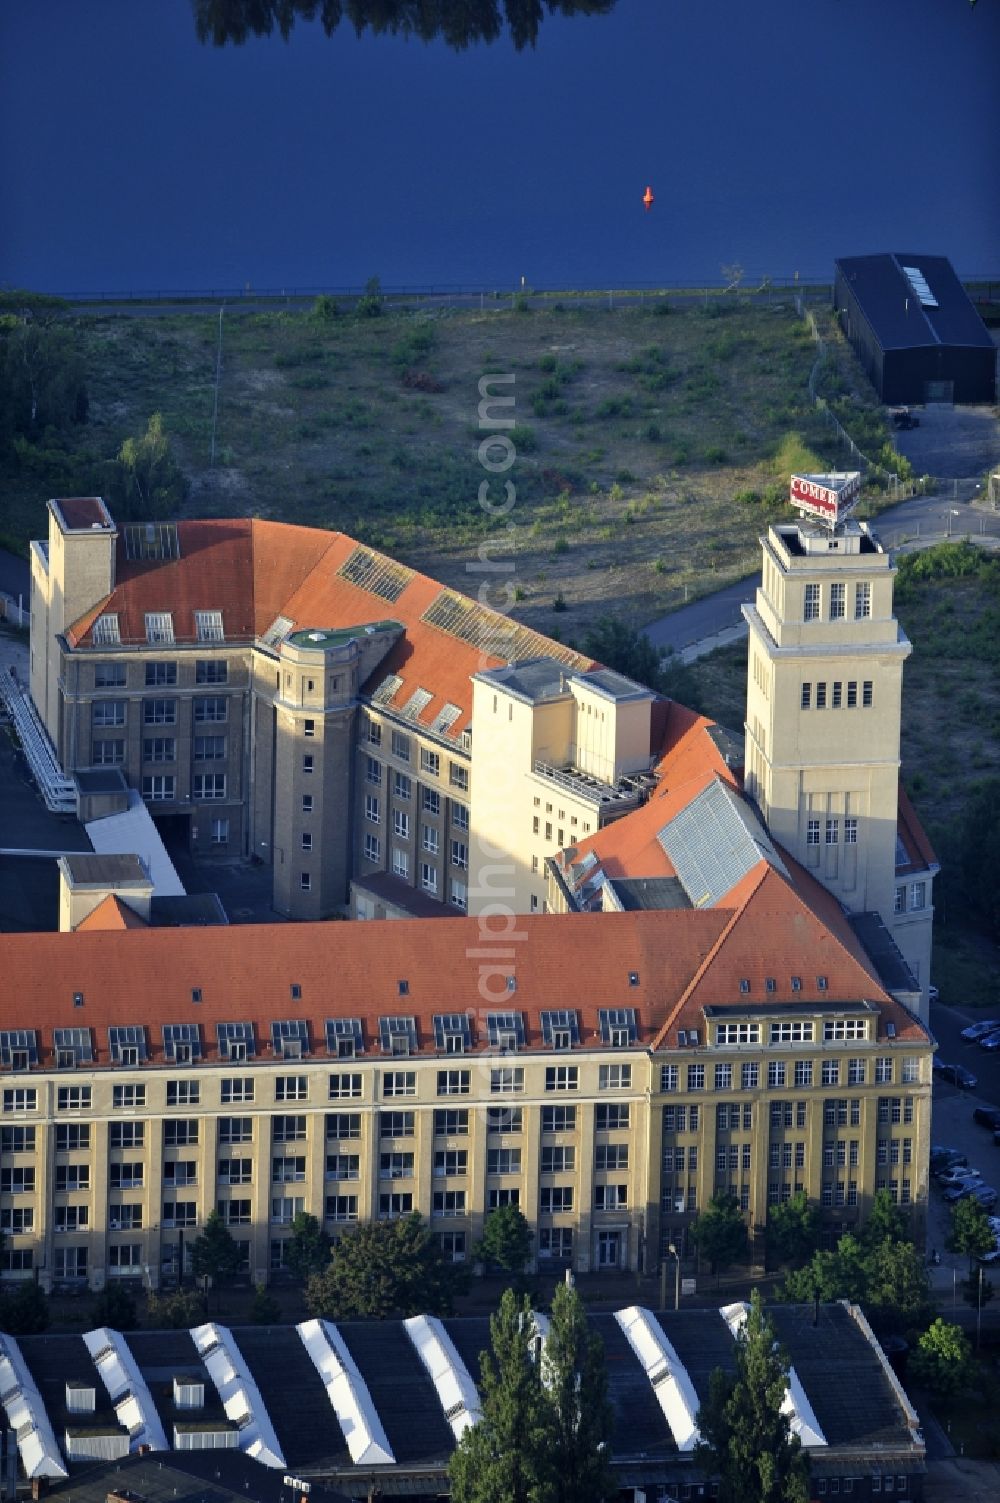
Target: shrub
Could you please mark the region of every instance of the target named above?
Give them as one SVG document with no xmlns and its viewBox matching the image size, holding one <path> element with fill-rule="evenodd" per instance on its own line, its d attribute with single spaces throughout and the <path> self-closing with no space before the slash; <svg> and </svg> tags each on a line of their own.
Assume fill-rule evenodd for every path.
<svg viewBox="0 0 1000 1503">
<path fill-rule="evenodd" d="M 315 300 L 310 315 L 316 322 L 329 322 L 339 314 L 339 308 L 334 298 L 327 294 L 320 294 Z"/>
</svg>

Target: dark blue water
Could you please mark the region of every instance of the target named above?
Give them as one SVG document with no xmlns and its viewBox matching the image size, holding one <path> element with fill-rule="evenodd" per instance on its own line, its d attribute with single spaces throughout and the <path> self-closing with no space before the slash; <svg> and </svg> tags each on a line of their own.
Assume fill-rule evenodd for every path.
<svg viewBox="0 0 1000 1503">
<path fill-rule="evenodd" d="M 376 273 L 386 285 L 440 284 L 597 286 L 718 280 L 722 264 L 742 263 L 749 282 L 764 275 L 830 278 L 834 256 L 895 248 L 947 254 L 963 274 L 1000 271 L 1000 2 L 993 0 L 849 0 L 622 0 L 610 16 L 545 20 L 534 52 L 516 54 L 507 41 L 457 54 L 445 47 L 299 26 L 287 44 L 274 37 L 220 50 L 198 43 L 187 0 L 10 0 L 0 6 L 0 282 L 59 291 L 356 285 Z M 639 201 L 648 182 L 657 198 L 648 215 Z"/>
</svg>

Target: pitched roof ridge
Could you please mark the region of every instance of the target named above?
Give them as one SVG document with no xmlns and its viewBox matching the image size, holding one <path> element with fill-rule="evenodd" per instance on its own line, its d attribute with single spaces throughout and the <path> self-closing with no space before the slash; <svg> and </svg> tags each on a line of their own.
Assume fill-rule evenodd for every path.
<svg viewBox="0 0 1000 1503">
<path fill-rule="evenodd" d="M 735 893 L 740 886 L 747 886 L 747 893 L 733 909 L 731 916 L 674 1006 L 668 1014 L 653 1043 L 654 1050 L 661 1047 L 661 1042 L 688 1000 L 720 953 L 728 938 L 743 915 L 749 902 L 765 880 L 771 864 L 762 856 L 757 866 L 743 876 L 730 892 Z M 713 905 L 714 911 L 725 911 L 725 904 Z"/>
</svg>

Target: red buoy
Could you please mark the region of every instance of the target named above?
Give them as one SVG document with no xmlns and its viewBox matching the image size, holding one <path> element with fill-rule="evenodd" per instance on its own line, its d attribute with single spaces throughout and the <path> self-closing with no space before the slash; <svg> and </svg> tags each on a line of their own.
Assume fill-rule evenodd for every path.
<svg viewBox="0 0 1000 1503">
<path fill-rule="evenodd" d="M 650 186 L 647 185 L 642 200 L 645 209 L 647 213 L 652 206 L 654 201 L 654 195 Z"/>
</svg>

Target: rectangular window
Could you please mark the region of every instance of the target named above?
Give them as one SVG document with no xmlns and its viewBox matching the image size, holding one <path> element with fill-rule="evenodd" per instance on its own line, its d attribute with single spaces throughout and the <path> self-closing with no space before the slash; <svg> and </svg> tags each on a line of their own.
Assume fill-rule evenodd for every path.
<svg viewBox="0 0 1000 1503">
<path fill-rule="evenodd" d="M 794 1068 L 794 1083 L 796 1087 L 807 1087 L 812 1085 L 813 1077 L 813 1066 L 812 1061 L 796 1061 Z"/>
<path fill-rule="evenodd" d="M 225 760 L 227 753 L 227 741 L 225 735 L 199 735 L 194 738 L 193 753 L 195 760 Z"/>
<path fill-rule="evenodd" d="M 604 1131 L 627 1130 L 630 1124 L 630 1106 L 624 1102 L 619 1104 L 598 1104 L 595 1109 L 595 1131 Z M 678 1122 L 678 1130 L 684 1130 L 682 1125 Z M 692 1108 L 693 1113 L 698 1109 Z"/>
<path fill-rule="evenodd" d="M 356 1154 L 335 1153 L 326 1155 L 325 1170 L 325 1178 L 339 1180 L 358 1180 L 360 1176 L 360 1156 Z"/>
<path fill-rule="evenodd" d="M 122 700 L 95 700 L 92 707 L 92 727 L 97 728 L 122 727 L 126 725 L 126 702 Z"/>
<path fill-rule="evenodd" d="M 92 743 L 92 763 L 96 766 L 121 765 L 125 760 L 125 741 L 121 739 L 95 739 Z"/>
<path fill-rule="evenodd" d="M 195 723 L 224 723 L 227 719 L 227 710 L 228 702 L 226 697 L 196 697 L 193 702 L 193 718 Z"/>
<path fill-rule="evenodd" d="M 467 1070 L 439 1070 L 437 1074 L 437 1092 L 438 1096 L 470 1094 L 471 1071 Z"/>
<path fill-rule="evenodd" d="M 871 582 L 866 581 L 855 583 L 855 619 L 866 619 L 871 617 L 872 609 Z"/>
<path fill-rule="evenodd" d="M 142 776 L 142 796 L 145 801 L 150 802 L 173 801 L 175 797 L 175 775 L 156 774 Z"/>
<path fill-rule="evenodd" d="M 167 1107 L 197 1105 L 200 1101 L 200 1081 L 167 1081 L 166 1101 Z"/>
<path fill-rule="evenodd" d="M 741 1065 L 741 1089 L 746 1090 L 756 1089 L 759 1084 L 759 1065 L 755 1062 L 748 1062 Z"/>
<path fill-rule="evenodd" d="M 143 701 L 143 725 L 175 724 L 177 719 L 177 701 L 173 699 L 152 698 Z M 125 724 L 123 720 L 117 723 Z"/>
<path fill-rule="evenodd" d="M 379 1194 L 379 1215 L 388 1219 L 392 1219 L 406 1215 L 411 1215 L 413 1210 L 413 1197 L 412 1192 L 390 1192 Z"/>
<path fill-rule="evenodd" d="M 133 1110 L 145 1107 L 146 1101 L 146 1088 L 144 1084 L 113 1085 L 113 1093 L 112 1104 L 115 1109 Z"/>
<path fill-rule="evenodd" d="M 109 688 L 124 688 L 126 684 L 126 668 L 124 663 L 109 662 L 96 664 L 94 674 L 94 685 L 96 689 Z M 96 630 L 94 634 L 96 641 Z"/>
<path fill-rule="evenodd" d="M 599 1089 L 604 1090 L 631 1089 L 632 1079 L 632 1069 L 631 1064 L 600 1065 L 599 1070 Z"/>
<path fill-rule="evenodd" d="M 361 1131 L 361 1118 L 359 1113 L 349 1113 L 335 1112 L 326 1115 L 326 1138 L 331 1139 L 342 1139 L 359 1138 Z"/>
<path fill-rule="evenodd" d="M 60 1086 L 57 1090 L 57 1110 L 91 1110 L 92 1088 L 88 1086 Z"/>
<path fill-rule="evenodd" d="M 705 1066 L 700 1065 L 689 1065 L 687 1068 L 687 1091 L 702 1090 L 705 1086 Z"/>
<path fill-rule="evenodd" d="M 878 1057 L 875 1061 L 875 1071 L 874 1078 L 876 1084 L 892 1083 L 893 1075 L 893 1061 L 892 1057 Z"/>
<path fill-rule="evenodd" d="M 820 613 L 820 585 L 815 583 L 805 585 L 804 596 L 804 617 L 805 621 L 818 620 Z"/>
<path fill-rule="evenodd" d="M 760 1043 L 760 1025 L 756 1023 L 740 1023 L 738 1024 L 721 1024 L 716 1027 L 716 1044 L 720 1046 L 728 1045 Z"/>
<path fill-rule="evenodd" d="M 382 764 L 375 758 L 368 756 L 366 759 L 366 781 L 375 786 L 381 786 L 382 778 Z"/>
<path fill-rule="evenodd" d="M 830 620 L 844 619 L 845 607 L 846 585 L 842 582 L 831 583 L 830 594 Z"/>
<path fill-rule="evenodd" d="M 238 1077 L 234 1078 L 223 1078 L 221 1084 L 220 1099 L 223 1104 L 239 1102 L 252 1102 L 254 1098 L 254 1081 L 252 1077 Z"/>
<path fill-rule="evenodd" d="M 114 1148 L 142 1148 L 144 1143 L 144 1123 L 140 1122 L 110 1123 L 109 1134 L 109 1147 Z"/>
<path fill-rule="evenodd" d="M 392 853 L 392 870 L 394 875 L 404 880 L 408 880 L 409 874 L 409 853 L 393 846 Z"/>
<path fill-rule="evenodd" d="M 272 1138 L 275 1143 L 279 1142 L 302 1141 L 306 1139 L 306 1117 L 302 1115 L 277 1115 L 272 1118 Z"/>
<path fill-rule="evenodd" d="M 415 1080 L 415 1071 L 387 1071 L 383 1077 L 382 1095 L 386 1099 L 416 1095 Z"/>
<path fill-rule="evenodd" d="M 468 1135 L 469 1129 L 469 1113 L 467 1109 L 439 1109 L 434 1112 L 434 1132 L 440 1136 L 447 1136 Z"/>
<path fill-rule="evenodd" d="M 837 1086 L 840 1082 L 840 1062 L 835 1060 L 826 1060 L 822 1062 L 821 1071 L 821 1084 L 825 1086 Z"/>
<path fill-rule="evenodd" d="M 786 1064 L 782 1061 L 771 1061 L 768 1065 L 768 1084 L 769 1088 L 779 1088 L 786 1086 Z"/>
<path fill-rule="evenodd" d="M 490 1078 L 490 1089 L 492 1094 L 507 1094 L 524 1092 L 524 1069 L 520 1066 L 509 1066 L 491 1069 Z"/>
<path fill-rule="evenodd" d="M 461 791 L 469 791 L 469 771 L 465 766 L 450 761 L 449 768 L 449 781 L 451 786 Z"/>
<path fill-rule="evenodd" d="M 248 1117 L 220 1117 L 218 1125 L 218 1134 L 219 1142 L 225 1144 L 248 1142 L 252 1141 L 252 1119 Z"/>
<path fill-rule="evenodd" d="M 873 681 L 863 681 L 862 703 L 863 707 L 872 707 L 873 703 Z"/>
<path fill-rule="evenodd" d="M 381 860 L 381 845 L 379 837 L 373 834 L 366 833 L 364 837 L 364 854 L 366 861 L 377 863 Z"/>
<path fill-rule="evenodd" d="M 594 1186 L 594 1206 L 597 1211 L 613 1211 L 627 1208 L 628 1202 L 627 1184 L 599 1184 Z"/>
<path fill-rule="evenodd" d="M 595 1170 L 599 1171 L 616 1170 L 628 1170 L 629 1146 L 626 1142 L 613 1144 L 595 1145 Z M 571 1170 L 574 1166 L 571 1161 L 567 1166 Z"/>
<path fill-rule="evenodd" d="M 542 1133 L 550 1133 L 568 1131 L 574 1131 L 576 1126 L 576 1106 L 544 1106 L 542 1110 L 541 1127 Z M 598 1106 L 597 1111 L 601 1112 L 602 1108 Z"/>
<path fill-rule="evenodd" d="M 439 1150 L 434 1154 L 433 1169 L 433 1177 L 455 1177 L 464 1176 L 468 1169 L 468 1154 L 466 1150 Z M 489 1173 L 500 1172 L 491 1168 L 487 1168 Z M 519 1162 L 518 1170 L 505 1172 L 519 1172 Z"/>
<path fill-rule="evenodd" d="M 164 763 L 176 761 L 176 740 L 172 738 L 145 738 L 143 742 L 143 760 L 148 763 Z"/>
<path fill-rule="evenodd" d="M 814 847 L 818 847 L 820 843 L 820 822 L 818 818 L 810 818 L 807 822 L 807 846 Z"/>
<path fill-rule="evenodd" d="M 826 819 L 825 838 L 825 843 L 829 846 L 838 844 L 839 836 L 839 820 L 834 818 Z"/>
<path fill-rule="evenodd" d="M 842 708 L 842 681 L 834 681 L 832 685 L 832 708 Z"/>
<path fill-rule="evenodd" d="M 466 1212 L 466 1190 L 454 1190 L 434 1191 L 432 1195 L 432 1216 L 464 1216 Z"/>
<path fill-rule="evenodd" d="M 468 831 L 470 827 L 470 814 L 467 806 L 454 800 L 451 807 L 452 821 L 455 828 L 464 831 Z"/>
<path fill-rule="evenodd" d="M 542 1214 L 559 1214 L 573 1212 L 573 1187 L 568 1186 L 541 1187 L 539 1209 Z"/>
<path fill-rule="evenodd" d="M 175 686 L 177 682 L 177 662 L 157 661 L 145 663 L 145 687 L 170 686 Z"/>
<path fill-rule="evenodd" d="M 192 797 L 197 802 L 225 799 L 227 786 L 226 773 L 209 773 L 207 774 L 194 774 L 192 786 Z"/>
<path fill-rule="evenodd" d="M 406 802 L 410 800 L 412 793 L 412 783 L 409 776 L 398 771 L 393 772 L 393 796 Z"/>
<path fill-rule="evenodd" d="M 439 832 L 435 827 L 424 825 L 422 828 L 422 848 L 430 854 L 434 855 L 438 854 L 440 839 Z"/>
<path fill-rule="evenodd" d="M 224 684 L 228 682 L 228 662 L 224 660 L 197 660 L 196 665 L 196 671 L 195 680 L 197 685 L 213 685 Z"/>
<path fill-rule="evenodd" d="M 926 902 L 926 885 L 922 882 L 917 882 L 910 885 L 910 911 L 916 911 L 923 910 Z"/>
<path fill-rule="evenodd" d="M 812 686 L 811 682 L 803 682 L 801 688 L 801 709 L 811 709 L 811 696 Z"/>
<path fill-rule="evenodd" d="M 844 819 L 844 841 L 845 845 L 856 845 L 858 842 L 858 818 L 849 816 Z"/>
<path fill-rule="evenodd" d="M 714 1071 L 714 1082 L 716 1090 L 731 1090 L 733 1079 L 733 1069 L 731 1064 L 716 1064 Z"/>
<path fill-rule="evenodd" d="M 325 1197 L 325 1219 L 334 1222 L 353 1222 L 358 1220 L 358 1197 L 354 1195 L 335 1195 Z"/>
<path fill-rule="evenodd" d="M 546 1091 L 565 1090 L 578 1090 L 579 1078 L 579 1071 L 577 1066 L 551 1066 L 546 1068 L 545 1075 L 545 1087 Z"/>
<path fill-rule="evenodd" d="M 825 709 L 827 705 L 827 683 L 825 681 L 816 683 L 816 709 Z"/>
<path fill-rule="evenodd" d="M 770 1024 L 770 1045 L 793 1043 L 811 1043 L 813 1039 L 813 1022 L 790 1021 Z"/>
<path fill-rule="evenodd" d="M 440 794 L 434 790 L 422 788 L 422 807 L 424 812 L 434 816 L 439 815 L 441 803 Z"/>
</svg>

